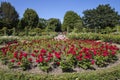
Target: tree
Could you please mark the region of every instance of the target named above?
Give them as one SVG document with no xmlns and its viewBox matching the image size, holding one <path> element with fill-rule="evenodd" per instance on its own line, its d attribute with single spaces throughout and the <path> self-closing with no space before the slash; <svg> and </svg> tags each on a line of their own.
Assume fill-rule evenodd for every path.
<svg viewBox="0 0 120 80">
<path fill-rule="evenodd" d="M 47 20 L 43 18 L 40 18 L 37 26 L 38 28 L 45 29 L 47 25 Z"/>
<path fill-rule="evenodd" d="M 0 28 L 6 27 L 9 28 L 17 27 L 17 24 L 19 20 L 19 18 L 18 20 L 19 16 L 17 12 L 13 6 L 8 2 L 1 2 L 0 9 Z"/>
<path fill-rule="evenodd" d="M 104 28 L 108 26 L 112 28 L 113 27 L 117 24 L 118 24 L 119 20 L 120 20 L 119 16 L 117 12 L 116 13 L 114 8 L 112 9 L 109 4 L 105 4 L 107 5 L 100 5 L 95 9 L 93 9 L 87 10 L 83 12 L 84 14 L 83 20 L 85 25 L 90 28 Z"/>
<path fill-rule="evenodd" d="M 32 9 L 27 8 L 24 13 L 23 16 L 22 21 L 23 23 L 21 24 L 24 24 L 24 27 L 28 27 L 30 29 L 37 27 L 39 19 L 38 14 L 36 13 L 37 12 Z"/>
<path fill-rule="evenodd" d="M 23 18 L 19 20 L 17 27 L 18 30 L 22 30 L 25 29 L 26 24 L 25 23 L 24 19 Z"/>
<path fill-rule="evenodd" d="M 76 24 L 78 27 L 78 24 L 82 24 L 82 20 L 81 19 L 79 15 L 78 17 L 78 14 L 73 11 L 67 11 L 64 17 L 63 26 L 62 24 L 62 29 L 63 31 L 67 31 L 68 28 L 71 32 L 75 27 L 76 27 Z"/>
<path fill-rule="evenodd" d="M 51 18 L 48 20 L 47 27 L 46 29 L 52 31 L 60 32 L 61 30 L 61 23 L 59 19 L 53 18 Z"/>
<path fill-rule="evenodd" d="M 81 19 L 80 19 L 76 21 L 73 32 L 78 32 L 76 33 L 81 32 L 83 31 L 83 24 Z"/>
</svg>

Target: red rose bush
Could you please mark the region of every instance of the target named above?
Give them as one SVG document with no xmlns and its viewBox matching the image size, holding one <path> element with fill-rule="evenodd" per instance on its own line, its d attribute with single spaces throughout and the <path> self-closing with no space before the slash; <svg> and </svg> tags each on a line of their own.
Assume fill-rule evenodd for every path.
<svg viewBox="0 0 120 80">
<path fill-rule="evenodd" d="M 95 69 L 95 65 L 99 67 L 104 67 L 110 64 L 110 63 L 114 63 L 117 59 L 117 56 L 116 56 L 119 50 L 119 48 L 115 45 L 110 44 L 110 43 L 94 41 L 92 40 L 54 40 L 47 40 L 43 39 L 39 40 L 36 40 L 20 42 L 19 41 L 14 43 L 4 45 L 6 46 L 0 49 L 0 59 L 1 61 L 4 65 L 8 65 L 9 68 L 13 68 L 16 67 L 26 70 L 33 68 L 38 67 L 43 71 L 48 72 L 56 68 L 61 68 L 63 72 L 70 71 L 74 70 L 76 67 L 86 69 Z"/>
</svg>

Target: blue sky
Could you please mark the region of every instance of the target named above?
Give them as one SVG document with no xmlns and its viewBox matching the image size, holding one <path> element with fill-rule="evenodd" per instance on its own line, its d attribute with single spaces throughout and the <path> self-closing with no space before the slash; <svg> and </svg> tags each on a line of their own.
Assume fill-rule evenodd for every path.
<svg viewBox="0 0 120 80">
<path fill-rule="evenodd" d="M 87 9 L 91 9 L 95 8 L 100 4 L 110 4 L 111 7 L 116 9 L 114 10 L 117 11 L 120 15 L 120 0 L 0 0 L 0 2 L 5 1 L 10 2 L 15 8 L 19 14 L 19 15 L 21 19 L 23 15 L 25 10 L 28 8 L 31 8 L 35 10 L 41 19 L 42 18 L 48 19 L 51 18 L 59 18 L 62 22 L 64 17 L 64 16 L 66 12 L 67 11 L 71 10 L 76 12 L 78 15 L 83 16 L 82 12 Z"/>
</svg>

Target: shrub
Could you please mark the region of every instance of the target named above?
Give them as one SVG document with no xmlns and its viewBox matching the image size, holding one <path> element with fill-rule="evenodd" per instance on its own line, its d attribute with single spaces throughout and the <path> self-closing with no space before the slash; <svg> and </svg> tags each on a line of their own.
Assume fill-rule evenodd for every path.
<svg viewBox="0 0 120 80">
<path fill-rule="evenodd" d="M 76 39 L 89 40 L 101 40 L 107 42 L 109 42 L 120 43 L 119 39 L 120 41 L 120 35 L 109 34 L 105 34 L 91 33 L 70 33 L 67 35 L 69 39 Z"/>
</svg>

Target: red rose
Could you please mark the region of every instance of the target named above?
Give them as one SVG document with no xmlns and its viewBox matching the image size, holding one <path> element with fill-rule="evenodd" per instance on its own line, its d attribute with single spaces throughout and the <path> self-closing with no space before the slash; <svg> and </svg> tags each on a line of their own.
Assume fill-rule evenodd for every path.
<svg viewBox="0 0 120 80">
<path fill-rule="evenodd" d="M 14 64 L 15 60 L 13 59 L 12 58 L 10 62 L 13 62 Z"/>
<path fill-rule="evenodd" d="M 39 63 L 40 62 L 37 58 L 36 61 L 36 63 Z"/>
<path fill-rule="evenodd" d="M 23 56 L 26 57 L 27 57 L 27 53 L 23 53 Z"/>
<path fill-rule="evenodd" d="M 92 59 L 91 64 L 94 65 L 95 63 L 94 59 L 93 61 Z"/>
<path fill-rule="evenodd" d="M 22 62 L 18 62 L 17 65 L 20 65 L 21 63 Z"/>
<path fill-rule="evenodd" d="M 18 51 L 14 52 L 14 58 L 16 58 L 17 60 L 18 56 L 18 52 L 16 52 Z"/>
<path fill-rule="evenodd" d="M 29 61 L 32 62 L 32 58 L 28 58 Z"/>
<path fill-rule="evenodd" d="M 33 53 L 30 55 L 33 57 L 37 56 Z"/>
<path fill-rule="evenodd" d="M 43 58 L 41 57 L 39 57 L 39 62 L 43 62 Z"/>
<path fill-rule="evenodd" d="M 56 63 L 59 67 L 60 63 L 60 62 L 56 62 Z"/>
<path fill-rule="evenodd" d="M 38 50 L 34 50 L 35 53 L 38 53 L 40 51 Z"/>
<path fill-rule="evenodd" d="M 46 53 L 47 51 L 45 49 L 41 49 L 40 53 L 41 52 L 42 53 Z"/>
</svg>

